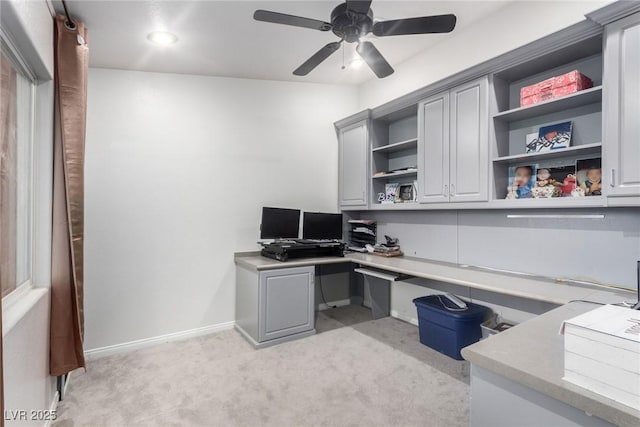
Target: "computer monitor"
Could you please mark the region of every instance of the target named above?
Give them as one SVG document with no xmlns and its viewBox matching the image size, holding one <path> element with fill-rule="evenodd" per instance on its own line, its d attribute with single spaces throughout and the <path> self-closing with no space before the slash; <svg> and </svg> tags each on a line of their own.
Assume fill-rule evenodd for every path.
<svg viewBox="0 0 640 427">
<path fill-rule="evenodd" d="M 263 207 L 260 234 L 260 239 L 277 239 L 298 238 L 299 234 L 300 210 L 268 207 Z"/>
<path fill-rule="evenodd" d="M 342 214 L 305 212 L 303 216 L 303 239 L 330 239 L 341 240 L 343 236 L 343 219 Z"/>
</svg>

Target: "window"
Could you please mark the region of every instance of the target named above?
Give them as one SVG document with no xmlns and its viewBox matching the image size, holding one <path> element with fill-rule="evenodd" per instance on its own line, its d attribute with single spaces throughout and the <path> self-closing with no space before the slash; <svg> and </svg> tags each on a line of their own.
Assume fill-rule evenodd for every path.
<svg viewBox="0 0 640 427">
<path fill-rule="evenodd" d="M 1 69 L 0 90 L 0 244 L 0 283 L 3 298 L 17 287 L 31 283 L 32 263 L 33 206 L 32 195 L 33 157 L 32 153 L 33 137 L 34 80 L 8 46 L 3 41 L 0 62 Z"/>
</svg>

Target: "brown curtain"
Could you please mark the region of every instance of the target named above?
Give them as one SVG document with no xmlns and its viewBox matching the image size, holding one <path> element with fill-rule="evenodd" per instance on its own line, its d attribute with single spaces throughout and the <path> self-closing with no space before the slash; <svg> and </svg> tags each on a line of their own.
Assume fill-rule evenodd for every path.
<svg viewBox="0 0 640 427">
<path fill-rule="evenodd" d="M 51 312 L 50 343 L 50 373 L 55 376 L 62 375 L 85 365 L 83 349 L 84 325 L 83 300 L 84 175 L 84 159 L 88 57 L 87 34 L 83 23 L 75 21 L 76 29 L 70 29 L 65 26 L 65 16 L 57 16 L 55 30 L 55 130 L 54 153 L 52 257 Z"/>
</svg>

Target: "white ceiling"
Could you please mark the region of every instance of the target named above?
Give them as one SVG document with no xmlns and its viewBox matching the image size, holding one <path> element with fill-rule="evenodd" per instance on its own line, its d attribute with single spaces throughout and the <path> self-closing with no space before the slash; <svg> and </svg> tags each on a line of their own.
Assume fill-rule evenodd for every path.
<svg viewBox="0 0 640 427">
<path fill-rule="evenodd" d="M 292 71 L 328 42 L 338 40 L 332 33 L 254 21 L 252 17 L 254 10 L 258 8 L 329 21 L 330 12 L 341 1 L 110 1 L 68 0 L 67 4 L 71 15 L 84 21 L 89 30 L 90 66 L 98 67 L 160 72 L 323 83 L 359 84 L 376 76 L 366 67 L 342 69 L 342 51 L 337 52 L 305 77 L 292 76 Z M 396 65 L 447 37 L 455 37 L 456 33 L 505 5 L 509 1 L 394 1 L 374 0 L 372 6 L 376 20 L 454 13 L 459 18 L 456 30 L 449 34 L 400 36 L 372 39 L 392 66 Z M 151 44 L 146 38 L 147 33 L 158 30 L 170 31 L 180 37 L 177 44 L 163 47 Z M 346 63 L 357 57 L 353 46 L 345 43 Z M 57 10 L 62 10 L 60 1 L 52 1 Z"/>
</svg>

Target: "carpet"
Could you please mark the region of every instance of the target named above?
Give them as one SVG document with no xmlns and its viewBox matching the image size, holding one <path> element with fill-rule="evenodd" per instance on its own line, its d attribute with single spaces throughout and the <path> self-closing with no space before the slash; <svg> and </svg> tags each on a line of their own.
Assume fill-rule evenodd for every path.
<svg viewBox="0 0 640 427">
<path fill-rule="evenodd" d="M 156 346 L 88 362 L 87 371 L 74 372 L 64 401 L 59 404 L 57 427 L 84 426 L 446 426 L 467 426 L 469 422 L 469 363 L 453 360 L 419 344 L 417 327 L 393 318 L 370 320 L 370 311 L 358 306 L 347 306 L 318 313 L 316 323 L 317 335 L 256 351 L 234 330 Z"/>
</svg>

